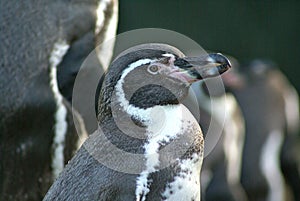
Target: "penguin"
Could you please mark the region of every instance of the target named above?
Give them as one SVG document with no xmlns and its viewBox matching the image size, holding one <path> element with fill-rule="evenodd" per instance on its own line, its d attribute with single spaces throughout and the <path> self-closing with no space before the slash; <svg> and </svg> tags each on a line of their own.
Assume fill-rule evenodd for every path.
<svg viewBox="0 0 300 201">
<path fill-rule="evenodd" d="M 115 35 L 117 22 L 117 0 L 101 0 L 97 1 L 89 0 L 82 2 L 60 0 L 56 1 L 34 1 L 30 0 L 20 2 L 4 0 L 0 2 L 0 35 L 1 45 L 0 52 L 1 56 L 0 65 L 0 165 L 0 200 L 15 201 L 37 201 L 42 199 L 54 180 L 82 143 L 80 137 L 86 136 L 86 130 L 81 117 L 77 112 L 72 113 L 71 105 L 69 101 L 74 73 L 81 64 L 83 58 L 102 41 Z M 98 50 L 99 54 L 103 54 L 103 50 Z"/>
<path fill-rule="evenodd" d="M 241 178 L 241 182 L 247 194 L 249 201 L 264 200 L 280 201 L 287 200 L 300 200 L 299 191 L 300 180 L 299 173 L 299 159 L 297 155 L 299 148 L 297 141 L 299 142 L 299 99 L 296 91 L 284 75 L 272 61 L 264 60 L 254 60 L 247 64 L 242 65 L 222 77 L 226 85 L 236 98 L 241 108 L 245 121 L 246 128 L 245 141 L 243 152 Z"/>
<path fill-rule="evenodd" d="M 220 54 L 212 54 L 195 57 L 186 57 L 176 48 L 166 44 L 151 43 L 139 45 L 126 50 L 113 60 L 101 84 L 99 95 L 96 99 L 96 108 L 99 127 L 84 143 L 51 187 L 45 197 L 43 201 L 54 200 L 135 200 L 139 201 L 174 200 L 180 201 L 193 200 L 200 200 L 200 171 L 202 162 L 204 145 L 202 133 L 199 124 L 187 108 L 180 102 L 187 96 L 189 87 L 193 82 L 222 74 L 230 68 L 230 62 L 226 57 Z"/>
</svg>

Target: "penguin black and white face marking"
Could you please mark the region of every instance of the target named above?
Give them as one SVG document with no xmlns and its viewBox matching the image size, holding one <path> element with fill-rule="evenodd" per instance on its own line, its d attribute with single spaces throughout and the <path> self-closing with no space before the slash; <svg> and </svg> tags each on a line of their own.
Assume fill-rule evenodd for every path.
<svg viewBox="0 0 300 201">
<path fill-rule="evenodd" d="M 201 79 L 218 75 L 223 72 L 223 64 L 216 66 L 209 66 L 210 63 L 215 63 L 216 61 L 209 56 L 198 59 L 194 58 L 181 58 L 176 55 L 169 53 L 164 53 L 158 58 L 144 58 L 130 64 L 123 72 L 115 87 L 119 93 L 124 93 L 124 97 L 129 103 L 135 107 L 144 108 L 144 109 L 158 105 L 178 104 L 186 95 L 190 84 Z M 191 59 L 193 65 L 186 61 L 186 59 Z M 228 69 L 229 63 L 226 63 L 226 69 Z M 217 55 L 221 58 L 224 57 L 219 54 Z M 126 100 L 120 100 L 121 104 Z"/>
<path fill-rule="evenodd" d="M 159 105 L 177 104 L 180 102 L 177 100 L 183 98 L 187 92 L 188 85 L 188 81 L 184 80 L 178 81 L 174 75 L 175 73 L 172 74 L 172 70 L 176 68 L 173 63 L 174 55 L 171 57 L 163 57 L 159 59 L 143 59 L 133 63 L 130 67 L 125 70 L 122 75 L 116 86 L 116 90 L 120 93 L 124 93 L 124 97 L 131 106 L 145 109 Z M 180 80 L 185 78 L 183 78 L 178 76 Z M 120 100 L 122 104 L 125 100 Z"/>
</svg>

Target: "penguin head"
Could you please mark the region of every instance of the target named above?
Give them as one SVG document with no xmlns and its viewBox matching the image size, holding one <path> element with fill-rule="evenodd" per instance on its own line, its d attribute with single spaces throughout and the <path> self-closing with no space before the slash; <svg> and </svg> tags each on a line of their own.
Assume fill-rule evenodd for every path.
<svg viewBox="0 0 300 201">
<path fill-rule="evenodd" d="M 112 63 L 101 85 L 96 108 L 98 118 L 100 113 L 103 114 L 112 102 L 118 102 L 118 104 L 131 106 L 138 108 L 146 109 L 158 105 L 164 105 L 177 104 L 187 95 L 189 87 L 192 83 L 206 78 L 220 75 L 229 69 L 231 65 L 228 59 L 224 56 L 218 53 L 204 55 L 197 57 L 187 57 L 177 49 L 171 46 L 164 44 L 143 44 L 129 49 L 120 54 Z"/>
</svg>

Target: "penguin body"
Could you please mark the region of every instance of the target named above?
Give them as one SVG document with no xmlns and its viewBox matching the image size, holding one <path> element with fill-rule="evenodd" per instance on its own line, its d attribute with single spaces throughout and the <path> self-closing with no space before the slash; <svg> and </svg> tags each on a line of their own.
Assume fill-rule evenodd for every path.
<svg viewBox="0 0 300 201">
<path fill-rule="evenodd" d="M 224 84 L 230 87 L 238 102 L 242 110 L 245 119 L 246 127 L 246 134 L 243 152 L 241 182 L 250 200 L 298 200 L 299 196 L 295 186 L 299 186 L 299 173 L 297 167 L 298 160 L 292 150 L 297 149 L 296 141 L 298 129 L 299 116 L 298 109 L 297 96 L 288 81 L 280 71 L 276 68 L 272 62 L 256 60 L 248 64 L 241 67 L 236 74 L 232 72 L 233 77 L 237 78 L 239 85 L 235 86 L 230 83 Z M 286 184 L 289 185 L 293 193 L 288 194 Z M 290 139 L 294 139 L 294 143 L 290 143 Z M 295 108 L 290 111 L 291 106 Z M 289 144 L 288 149 L 285 143 Z"/>
<path fill-rule="evenodd" d="M 76 199 L 105 200 L 200 200 L 200 172 L 203 154 L 203 138 L 201 130 L 197 122 L 187 108 L 180 103 L 186 96 L 191 82 L 211 76 L 216 76 L 226 71 L 230 66 L 229 62 L 224 56 L 215 54 L 199 57 L 197 62 L 190 64 L 181 52 L 175 48 L 164 44 L 145 44 L 128 49 L 113 61 L 101 85 L 101 89 L 96 104 L 99 127 L 97 131 L 89 137 L 50 189 L 43 200 L 72 200 Z M 210 62 L 218 65 L 208 68 L 201 68 Z"/>
<path fill-rule="evenodd" d="M 194 144 L 199 150 L 199 154 L 189 161 L 179 160 L 174 162 L 174 164 L 161 170 L 152 170 L 154 165 L 149 163 L 147 168 L 138 161 L 132 160 L 126 161 L 121 165 L 125 166 L 128 162 L 132 162 L 129 166 L 136 166 L 132 169 L 140 168 L 141 174 L 126 174 L 122 172 L 110 169 L 93 157 L 92 153 L 99 153 L 101 157 L 114 151 L 110 147 L 103 143 L 104 139 L 100 136 L 104 134 L 95 132 L 83 145 L 74 158 L 69 163 L 61 175 L 55 182 L 55 186 L 50 189 L 44 200 L 59 200 L 62 198 L 65 200 L 135 200 L 139 197 L 140 200 L 147 198 L 147 200 L 199 200 L 199 177 L 194 177 L 194 174 L 199 175 L 202 161 L 200 153 L 201 143 L 200 141 Z M 137 141 L 131 143 L 130 147 L 127 151 L 134 151 L 138 150 L 142 152 L 143 143 Z M 194 187 L 189 185 L 187 189 L 186 183 L 190 183 L 189 179 L 194 180 Z M 163 157 L 168 160 L 169 155 L 162 155 L 159 162 L 163 163 Z M 180 149 L 180 144 L 183 140 L 179 140 L 177 149 Z M 91 150 L 91 144 L 98 145 Z M 193 173 L 185 172 L 190 169 Z M 187 167 L 181 169 L 185 163 Z M 122 158 L 119 154 L 117 159 Z M 183 157 L 191 156 L 187 154 Z M 116 158 L 114 155 L 109 157 Z M 144 186 L 144 183 L 150 186 Z M 199 126 L 197 131 L 200 132 Z M 128 158 L 125 154 L 124 158 Z M 144 160 L 148 160 L 146 156 Z M 174 179 L 177 175 L 178 179 Z M 113 134 L 118 136 L 118 133 Z M 155 144 L 155 142 L 148 142 L 151 143 Z M 176 193 L 179 189 L 181 191 Z M 124 148 L 121 144 L 120 147 Z"/>
</svg>

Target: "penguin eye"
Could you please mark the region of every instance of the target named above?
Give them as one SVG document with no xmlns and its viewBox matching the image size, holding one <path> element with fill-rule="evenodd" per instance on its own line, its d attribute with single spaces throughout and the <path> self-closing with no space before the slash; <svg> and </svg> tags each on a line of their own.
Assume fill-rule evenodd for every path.
<svg viewBox="0 0 300 201">
<path fill-rule="evenodd" d="M 148 67 L 147 71 L 152 74 L 157 74 L 158 70 L 159 72 L 160 67 L 156 65 L 152 65 Z"/>
</svg>

